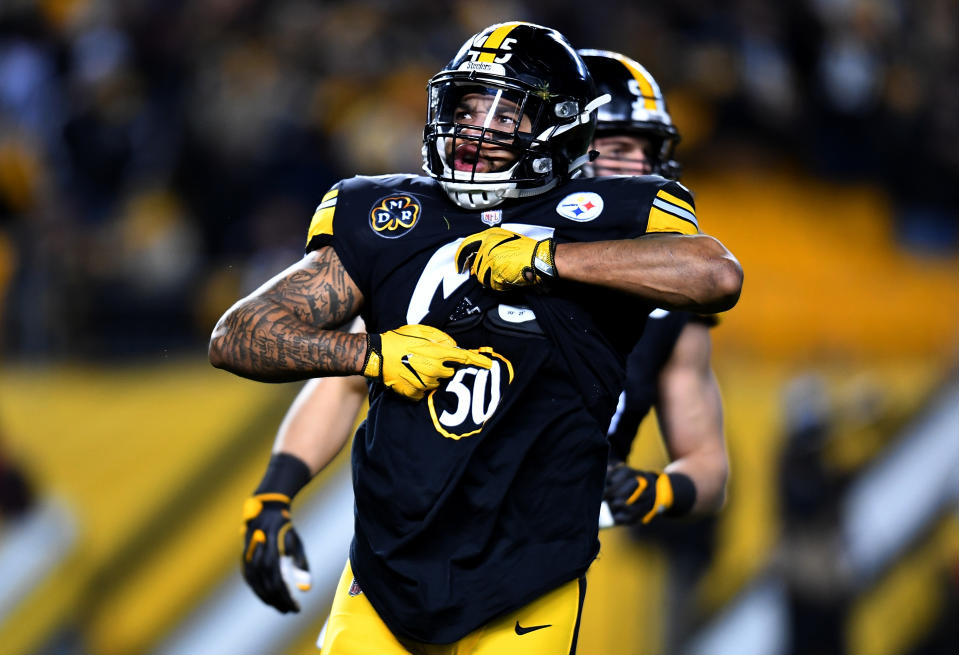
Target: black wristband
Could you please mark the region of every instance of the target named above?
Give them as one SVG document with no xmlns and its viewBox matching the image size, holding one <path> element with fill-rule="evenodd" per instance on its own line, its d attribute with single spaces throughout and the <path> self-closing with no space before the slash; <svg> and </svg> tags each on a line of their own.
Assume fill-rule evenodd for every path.
<svg viewBox="0 0 959 655">
<path fill-rule="evenodd" d="M 697 492 L 693 481 L 686 475 L 682 473 L 667 473 L 673 492 L 673 502 L 670 508 L 666 510 L 665 515 L 675 517 L 682 516 L 688 514 L 695 503 Z"/>
<path fill-rule="evenodd" d="M 291 499 L 311 480 L 312 475 L 308 466 L 305 462 L 296 456 L 285 453 L 276 453 L 271 458 L 264 476 L 256 489 L 255 494 L 270 493 L 279 493 L 287 496 Z"/>
<path fill-rule="evenodd" d="M 610 450 L 607 461 L 607 472 L 611 471 L 614 467 L 625 464 L 625 461 L 617 456 Z"/>
<path fill-rule="evenodd" d="M 382 336 L 377 333 L 367 333 L 367 349 L 363 365 L 361 372 L 364 376 L 382 380 L 383 374 L 382 369 L 383 365 L 382 356 Z M 373 373 L 368 370 L 370 363 L 374 357 L 377 370 Z"/>
</svg>

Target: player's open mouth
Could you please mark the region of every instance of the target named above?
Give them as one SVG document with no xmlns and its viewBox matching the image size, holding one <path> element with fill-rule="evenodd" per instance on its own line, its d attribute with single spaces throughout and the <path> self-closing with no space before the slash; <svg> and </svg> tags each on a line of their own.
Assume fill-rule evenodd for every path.
<svg viewBox="0 0 959 655">
<path fill-rule="evenodd" d="M 455 170 L 468 171 L 474 171 L 478 173 L 488 172 L 490 169 L 490 164 L 489 160 L 479 155 L 479 147 L 473 143 L 462 143 L 456 147 L 453 158 L 453 166 Z"/>
</svg>

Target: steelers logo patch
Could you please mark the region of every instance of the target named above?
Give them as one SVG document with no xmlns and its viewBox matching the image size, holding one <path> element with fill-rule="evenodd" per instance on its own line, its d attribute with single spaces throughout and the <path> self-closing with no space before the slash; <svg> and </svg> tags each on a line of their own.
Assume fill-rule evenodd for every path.
<svg viewBox="0 0 959 655">
<path fill-rule="evenodd" d="M 459 367 L 454 376 L 428 395 L 428 407 L 434 427 L 443 437 L 456 440 L 479 434 L 487 421 L 497 410 L 508 385 L 512 382 L 514 375 L 512 364 L 504 357 L 486 346 L 477 350 L 492 360 L 491 369 L 485 369 L 474 366 Z"/>
<path fill-rule="evenodd" d="M 419 219 L 421 211 L 421 206 L 418 200 L 407 194 L 398 194 L 384 197 L 377 201 L 370 210 L 370 224 L 372 229 L 376 234 L 385 238 L 397 238 L 403 236 L 414 228 Z"/>
<path fill-rule="evenodd" d="M 587 222 L 592 220 L 599 216 L 604 207 L 604 202 L 601 196 L 593 192 L 577 192 L 567 196 L 557 205 L 556 210 L 559 215 L 574 221 L 581 222 Z"/>
</svg>

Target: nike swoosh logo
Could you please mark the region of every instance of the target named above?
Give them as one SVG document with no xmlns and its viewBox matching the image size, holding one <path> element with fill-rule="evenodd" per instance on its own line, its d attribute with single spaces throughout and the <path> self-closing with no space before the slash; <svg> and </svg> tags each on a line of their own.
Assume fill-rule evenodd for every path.
<svg viewBox="0 0 959 655">
<path fill-rule="evenodd" d="M 404 355 L 401 359 L 401 363 L 409 370 L 421 385 L 424 385 L 423 381 L 416 370 L 414 368 L 408 361 L 410 355 Z"/>
<path fill-rule="evenodd" d="M 513 235 L 503 240 L 491 247 L 489 252 L 501 246 L 521 238 L 521 235 Z"/>
<path fill-rule="evenodd" d="M 539 625 L 535 626 L 525 627 L 521 626 L 517 619 L 515 626 L 515 631 L 517 635 L 522 635 L 538 630 L 549 627 L 551 627 L 551 624 Z"/>
</svg>

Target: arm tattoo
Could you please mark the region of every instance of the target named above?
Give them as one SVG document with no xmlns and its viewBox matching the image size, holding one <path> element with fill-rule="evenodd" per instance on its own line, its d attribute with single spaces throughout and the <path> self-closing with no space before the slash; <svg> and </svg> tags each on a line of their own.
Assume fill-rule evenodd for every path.
<svg viewBox="0 0 959 655">
<path fill-rule="evenodd" d="M 325 375 L 346 375 L 361 372 L 366 352 L 366 335 L 341 332 L 332 329 L 343 324 L 358 313 L 363 297 L 332 248 L 327 247 L 311 253 L 229 309 L 218 322 L 210 342 L 210 357 L 213 364 L 242 376 L 263 381 L 289 381 Z"/>
</svg>

